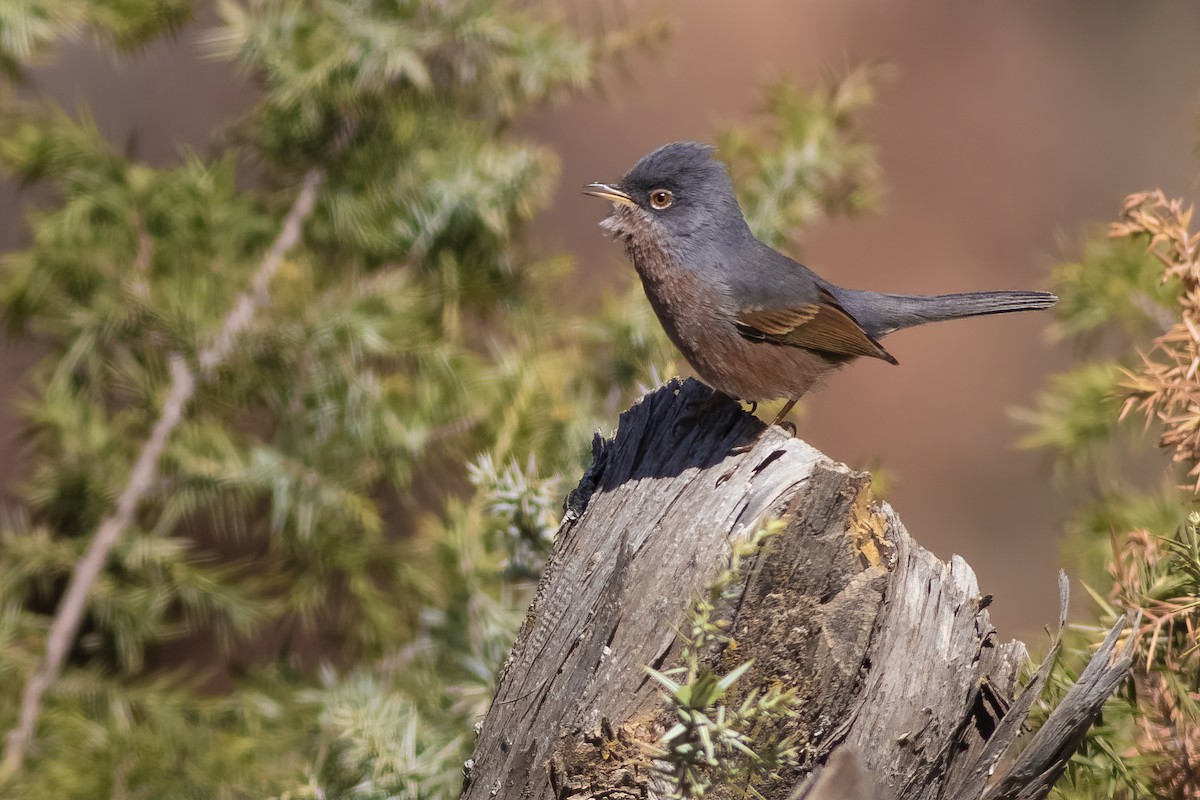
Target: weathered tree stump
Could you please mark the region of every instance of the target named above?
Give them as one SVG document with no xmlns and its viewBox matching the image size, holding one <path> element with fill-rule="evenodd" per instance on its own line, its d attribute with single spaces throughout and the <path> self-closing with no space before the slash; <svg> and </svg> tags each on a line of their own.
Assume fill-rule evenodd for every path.
<svg viewBox="0 0 1200 800">
<path fill-rule="evenodd" d="M 879 797 L 965 800 L 1044 797 L 1103 703 L 1128 672 L 1131 655 L 1116 626 L 1077 685 L 1018 755 L 1012 747 L 1045 681 L 1054 652 L 1018 693 L 1018 676 L 1028 657 L 1022 642 L 998 643 L 973 573 L 959 556 L 943 563 L 912 540 L 891 508 L 872 494 L 870 480 L 775 428 L 747 453 L 731 452 L 760 433 L 763 423 L 695 381 L 673 382 L 648 395 L 623 415 L 614 438 L 594 441 L 594 462 L 568 500 L 560 533 L 467 765 L 465 798 L 660 797 L 668 788 L 649 748 L 670 722 L 661 689 L 645 668 L 668 669 L 677 662 L 689 609 L 726 567 L 731 540 L 748 535 L 767 518 L 783 518 L 787 526 L 750 557 L 724 614 L 737 648 L 735 663 L 754 660 L 738 687 L 781 685 L 796 689 L 796 714 L 771 734 L 795 736 L 802 762 L 761 790 L 767 798 Z M 806 780 L 840 750 L 823 780 Z M 728 654 L 708 654 L 715 667 Z"/>
</svg>

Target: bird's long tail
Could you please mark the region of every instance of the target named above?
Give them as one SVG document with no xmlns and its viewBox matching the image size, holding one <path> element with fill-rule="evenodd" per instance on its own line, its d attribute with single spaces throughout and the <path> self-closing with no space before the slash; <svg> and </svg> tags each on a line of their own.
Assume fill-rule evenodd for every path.
<svg viewBox="0 0 1200 800">
<path fill-rule="evenodd" d="M 901 329 L 934 322 L 984 315 L 1045 309 L 1054 305 L 1058 298 L 1051 293 L 1034 291 L 1002 291 L 976 292 L 930 296 L 882 294 L 844 290 L 845 296 L 838 296 L 843 305 L 873 337 L 880 337 Z"/>
</svg>

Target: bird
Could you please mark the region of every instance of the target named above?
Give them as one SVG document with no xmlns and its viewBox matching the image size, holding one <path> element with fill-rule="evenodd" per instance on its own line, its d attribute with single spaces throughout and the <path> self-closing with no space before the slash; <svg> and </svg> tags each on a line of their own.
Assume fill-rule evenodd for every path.
<svg viewBox="0 0 1200 800">
<path fill-rule="evenodd" d="M 1043 291 L 992 291 L 934 295 L 891 294 L 841 288 L 756 238 L 747 224 L 725 164 L 716 157 L 714 146 L 685 140 L 667 144 L 642 157 L 618 182 L 586 184 L 583 193 L 612 202 L 612 209 L 600 226 L 621 242 L 642 283 L 647 298 L 671 341 L 703 381 L 722 394 L 750 403 L 755 411 L 760 401 L 786 400 L 771 426 L 781 423 L 798 400 L 829 374 L 861 356 L 899 364 L 879 341 L 895 331 L 929 323 L 992 314 L 1046 309 L 1057 303 L 1057 296 Z"/>
</svg>

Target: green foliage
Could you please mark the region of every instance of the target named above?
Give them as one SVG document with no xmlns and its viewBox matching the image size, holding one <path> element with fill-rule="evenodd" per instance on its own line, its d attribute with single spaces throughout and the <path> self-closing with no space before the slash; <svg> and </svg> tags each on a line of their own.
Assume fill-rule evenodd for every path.
<svg viewBox="0 0 1200 800">
<path fill-rule="evenodd" d="M 1112 554 L 1110 533 L 1143 528 L 1165 535 L 1175 531 L 1187 515 L 1176 487 L 1177 477 L 1166 471 L 1145 470 L 1145 425 L 1139 420 L 1123 420 L 1124 384 L 1140 362 L 1140 353 L 1177 318 L 1178 283 L 1162 280 L 1162 265 L 1141 242 L 1114 239 L 1093 231 L 1081 246 L 1081 258 L 1053 269 L 1054 289 L 1060 297 L 1053 334 L 1077 343 L 1080 364 L 1050 378 L 1034 409 L 1019 409 L 1013 414 L 1029 428 L 1021 445 L 1046 450 L 1052 457 L 1061 483 L 1080 485 L 1085 498 L 1068 526 L 1068 556 L 1085 568 L 1084 579 L 1093 583 L 1105 581 L 1105 565 Z"/>
<path fill-rule="evenodd" d="M 76 37 L 87 31 L 118 50 L 132 50 L 161 35 L 176 31 L 191 19 L 193 5 L 191 0 L 7 0 L 0 8 L 0 68 L 12 78 L 20 77 L 24 66 L 32 62 L 59 41 Z"/>
<path fill-rule="evenodd" d="M 665 772 L 678 797 L 698 797 L 718 789 L 731 790 L 745 796 L 758 796 L 754 787 L 777 774 L 779 769 L 798 763 L 798 752 L 792 737 L 759 741 L 764 726 L 793 714 L 794 692 L 773 684 L 765 690 L 754 689 L 744 694 L 738 703 L 732 696 L 736 682 L 753 666 L 748 660 L 721 676 L 708 664 L 714 651 L 733 644 L 726 632 L 728 621 L 716 617 L 721 602 L 740 579 L 742 560 L 756 552 L 766 538 L 781 533 L 785 526 L 778 521 L 770 521 L 749 537 L 732 543 L 729 563 L 710 589 L 709 596 L 698 601 L 691 614 L 691 630 L 681 654 L 682 664 L 664 673 L 648 668 L 649 674 L 663 687 L 665 700 L 676 722 L 658 740 L 656 758 L 666 765 Z"/>
<path fill-rule="evenodd" d="M 367 799 L 454 797 L 462 784 L 461 757 L 463 730 L 441 729 L 424 717 L 409 696 L 368 673 L 360 672 L 336 680 L 330 675 L 324 692 L 312 694 L 320 705 L 320 724 L 325 747 L 307 782 L 281 795 L 289 799 L 347 796 Z"/>
<path fill-rule="evenodd" d="M 1129 800 L 1155 797 L 1152 778 L 1153 759 L 1141 753 L 1135 736 L 1137 721 L 1134 711 L 1137 705 L 1127 687 L 1106 705 L 1103 716 L 1089 731 L 1049 797 L 1059 800 Z M 1062 698 L 1078 676 L 1078 668 L 1070 665 L 1056 668 L 1042 702 L 1048 707 Z M 1075 662 L 1087 645 L 1080 637 L 1074 637 L 1076 650 Z"/>
<path fill-rule="evenodd" d="M 1162 282 L 1162 265 L 1138 242 L 1112 239 L 1095 232 L 1081 244 L 1082 258 L 1056 266 L 1052 273 L 1054 289 L 1059 296 L 1053 333 L 1058 337 L 1077 341 L 1084 364 L 1052 377 L 1033 411 L 1018 411 L 1017 416 L 1031 428 L 1022 441 L 1023 446 L 1049 449 L 1060 466 L 1080 472 L 1097 466 L 1113 453 L 1122 403 L 1120 385 L 1125 379 L 1123 371 L 1136 365 L 1137 357 L 1135 347 L 1171 325 L 1175 317 L 1173 307 L 1179 291 L 1175 284 Z"/>
<path fill-rule="evenodd" d="M 540 477 L 536 462 L 532 455 L 523 469 L 512 462 L 501 473 L 486 454 L 469 468 L 470 480 L 488 499 L 485 511 L 492 523 L 490 533 L 504 537 L 507 552 L 512 554 L 506 569 L 511 575 L 535 579 L 540 573 L 558 527 L 561 505 L 560 476 Z"/>
<path fill-rule="evenodd" d="M 722 153 L 731 159 L 731 170 L 741 190 L 741 199 L 748 223 L 759 239 L 779 249 L 806 228 L 834 213 L 854 214 L 872 208 L 876 200 L 878 176 L 874 147 L 861 136 L 859 118 L 862 111 L 873 103 L 877 84 L 887 71 L 878 65 L 854 69 L 838 82 L 811 91 L 786 80 L 779 80 L 767 86 L 765 112 L 770 120 L 765 133 L 739 126 L 729 129 L 721 138 Z"/>
<path fill-rule="evenodd" d="M 1171 311 L 1179 297 L 1178 283 L 1162 281 L 1162 265 L 1147 252 L 1144 244 L 1127 239 L 1113 239 L 1096 234 L 1084 239 L 1081 245 L 1082 255 L 1079 260 L 1058 265 L 1052 272 L 1053 284 L 1064 292 L 1056 309 L 1057 319 L 1056 334 L 1062 337 L 1071 337 L 1115 327 L 1134 337 L 1158 334 L 1175 322 Z"/>
<path fill-rule="evenodd" d="M 1124 376 L 1119 366 L 1111 362 L 1088 363 L 1081 367 L 1051 376 L 1048 386 L 1039 397 L 1039 408 L 1035 411 L 1018 411 L 1015 415 L 1033 430 L 1020 440 L 1024 447 L 1051 449 L 1060 461 L 1069 464 L 1080 464 L 1095 460 L 1110 444 L 1117 426 L 1120 407 L 1119 388 Z"/>
<path fill-rule="evenodd" d="M 11 78 L 17 76 L 21 65 L 32 60 L 39 51 L 58 38 L 70 32 L 78 22 L 82 9 L 78 4 L 64 3 L 57 0 L 16 0 L 0 5 L 0 65 Z"/>
<path fill-rule="evenodd" d="M 170 385 L 169 358 L 178 354 L 199 378 L 197 392 L 161 458 L 159 477 L 98 579 L 65 672 L 48 694 L 32 758 L 0 794 L 30 798 L 175 797 L 445 798 L 456 795 L 472 736 L 554 536 L 562 495 L 586 463 L 591 438 L 640 392 L 673 373 L 675 355 L 638 289 L 608 298 L 596 314 L 571 317 L 554 300 L 564 261 L 533 261 L 519 244 L 523 226 L 550 195 L 558 168 L 553 153 L 512 133 L 514 119 L 535 105 L 591 86 L 600 62 L 655 33 L 624 30 L 586 38 L 564 24 L 565 10 L 504 0 L 226 1 L 207 39 L 209 55 L 240 65 L 260 89 L 256 104 L 202 157 L 184 152 L 175 164 L 154 169 L 116 150 L 87 116 L 0 98 L 0 167 L 12 180 L 42 188 L 27 216 L 28 245 L 0 259 L 0 322 L 40 354 L 20 407 L 27 458 L 19 498 L 0 518 L 0 726 L 9 730 L 66 581 L 123 488 Z M 765 135 L 743 130 L 729 138 L 751 210 L 789 238 L 825 214 L 860 210 L 871 193 L 875 168 L 854 120 L 871 95 L 867 73 L 821 92 L 772 89 Z M 12 77 L 63 41 L 87 35 L 106 50 L 134 48 L 180 28 L 193 10 L 184 0 L 22 0 L 0 4 L 0 63 Z M 210 374 L 197 363 L 255 274 L 295 199 L 295 186 L 314 169 L 326 175 L 315 210 L 229 358 Z M 776 692 L 742 698 L 720 722 L 738 725 L 785 711 L 786 696 Z M 708 709 L 728 695 L 728 676 L 690 698 Z M 769 764 L 787 753 L 733 737 Z"/>
<path fill-rule="evenodd" d="M 1113 558 L 1113 533 L 1139 530 L 1171 532 L 1181 528 L 1187 518 L 1187 504 L 1181 504 L 1177 488 L 1165 480 L 1150 490 L 1139 491 L 1127 485 L 1113 486 L 1089 496 L 1081 509 L 1068 521 L 1064 546 L 1065 552 L 1079 568 L 1086 581 L 1097 586 L 1105 585 L 1109 579 L 1108 567 Z"/>
</svg>

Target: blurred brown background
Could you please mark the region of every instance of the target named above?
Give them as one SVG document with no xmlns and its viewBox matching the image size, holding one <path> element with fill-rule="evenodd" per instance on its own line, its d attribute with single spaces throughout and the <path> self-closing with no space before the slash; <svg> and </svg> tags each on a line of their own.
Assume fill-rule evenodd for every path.
<svg viewBox="0 0 1200 800">
<path fill-rule="evenodd" d="M 605 209 L 577 193 L 579 184 L 619 177 L 639 156 L 666 140 L 711 139 L 718 126 L 754 115 L 763 81 L 786 72 L 808 85 L 864 60 L 888 59 L 897 69 L 868 118 L 868 134 L 879 146 L 886 192 L 880 214 L 815 229 L 798 257 L 830 279 L 849 287 L 927 293 L 1000 288 L 1044 288 L 1049 267 L 1071 253 L 1081 224 L 1110 220 L 1127 192 L 1158 185 L 1174 195 L 1195 189 L 1198 98 L 1200 94 L 1200 4 L 1073 0 L 1051 4 L 784 0 L 737 5 L 715 0 L 662 0 L 636 7 L 639 15 L 670 19 L 673 36 L 612 72 L 600 93 L 551 108 L 524 123 L 525 132 L 559 151 L 564 166 L 559 190 L 529 235 L 539 253 L 570 252 L 584 299 L 633 279 L 618 248 L 595 227 Z M 915 536 L 943 558 L 959 552 L 975 567 L 983 591 L 995 594 L 994 617 L 1004 636 L 1031 636 L 1053 617 L 1059 534 L 1069 507 L 1041 455 L 1013 449 L 1021 430 L 1006 410 L 1030 405 L 1045 376 L 1066 364 L 1069 353 L 1046 343 L 1047 316 L 1020 315 L 923 328 L 888 340 L 901 365 L 856 363 L 808 400 L 799 433 L 834 458 L 862 467 L 878 459 L 894 478 L 889 497 Z M 246 79 L 201 56 L 204 16 L 175 42 L 111 64 L 82 43 L 65 51 L 55 65 L 36 71 L 24 92 L 89 110 L 114 143 L 155 164 L 171 163 L 186 146 L 203 154 L 213 135 L 251 101 Z M 0 350 L 0 495 L 20 473 L 11 406 L 32 353 L 9 345 Z M 0 251 L 22 242 L 19 206 L 31 196 L 0 183 Z M 588 26 L 607 15 L 580 1 L 567 12 Z"/>
</svg>

